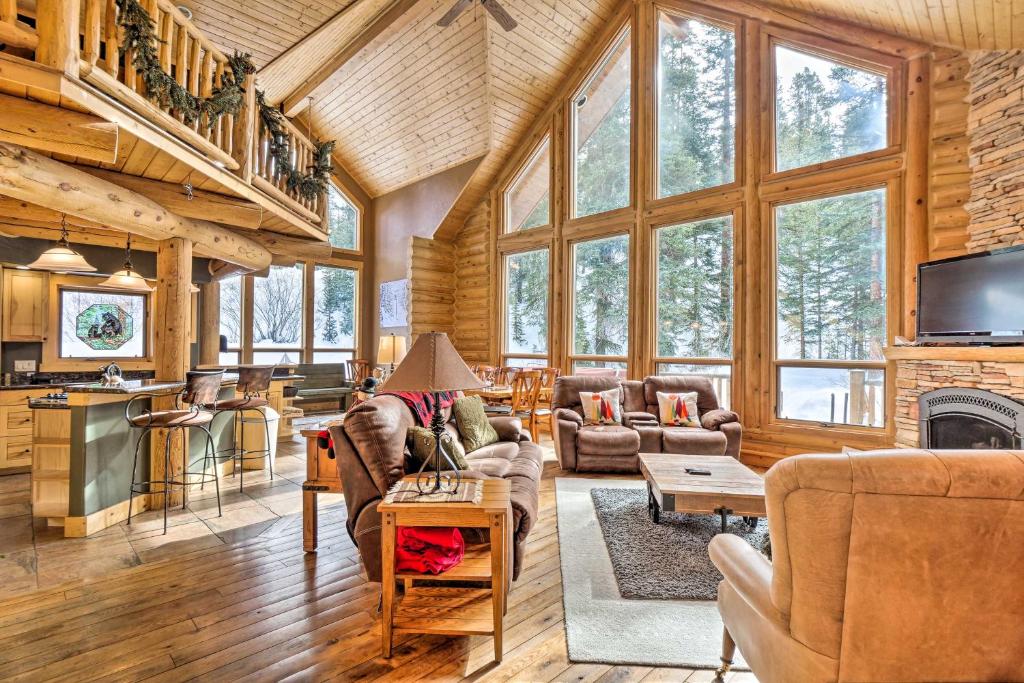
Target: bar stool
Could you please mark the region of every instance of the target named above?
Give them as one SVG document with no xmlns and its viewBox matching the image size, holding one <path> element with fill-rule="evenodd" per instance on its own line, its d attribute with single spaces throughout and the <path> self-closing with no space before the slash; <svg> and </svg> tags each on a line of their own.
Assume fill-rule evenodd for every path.
<svg viewBox="0 0 1024 683">
<path fill-rule="evenodd" d="M 269 406 L 267 396 L 276 366 L 270 366 L 239 366 L 238 371 L 238 379 L 236 390 L 243 396 L 217 401 L 211 406 L 216 417 L 229 412 L 235 421 L 241 418 L 242 426 L 237 446 L 217 452 L 217 458 L 232 459 L 233 471 L 240 470 L 240 491 L 244 491 L 244 461 L 268 458 L 270 477 L 273 481 L 273 457 L 268 420 L 265 412 L 258 409 Z M 265 449 L 245 449 L 245 423 L 262 421 L 265 433 Z M 246 419 L 245 412 L 257 412 L 260 418 Z"/>
<path fill-rule="evenodd" d="M 197 483 L 204 485 L 212 478 L 216 486 L 218 517 L 222 514 L 214 443 L 209 427 L 215 414 L 204 408 L 215 403 L 219 392 L 224 372 L 219 371 L 188 371 L 185 389 L 175 396 L 175 409 L 153 411 L 148 408 L 138 415 L 131 415 L 131 407 L 136 400 L 158 398 L 162 394 L 146 393 L 133 396 L 125 405 L 125 419 L 131 426 L 142 430 L 136 443 L 131 481 L 127 524 L 131 525 L 133 497 L 136 493 L 152 493 L 153 484 L 162 484 L 163 500 L 163 534 L 167 533 L 168 503 L 171 487 L 177 486 L 182 488 L 182 509 L 186 508 L 188 487 Z M 175 430 L 185 430 L 193 427 L 203 430 L 207 437 L 203 459 L 203 468 L 201 472 L 189 472 L 189 455 L 185 452 L 182 479 L 177 481 L 171 474 L 170 451 L 171 443 Z M 139 451 L 143 438 L 157 428 L 166 430 L 164 449 L 164 463 L 163 478 L 136 481 Z M 213 466 L 213 473 L 209 474 L 208 459 Z M 182 402 L 189 404 L 189 409 L 183 409 Z M 200 481 L 191 481 L 192 477 L 198 477 Z"/>
</svg>

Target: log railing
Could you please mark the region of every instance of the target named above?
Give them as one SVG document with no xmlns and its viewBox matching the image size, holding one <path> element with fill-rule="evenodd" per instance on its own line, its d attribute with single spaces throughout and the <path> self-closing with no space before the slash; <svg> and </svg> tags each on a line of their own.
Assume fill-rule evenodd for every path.
<svg viewBox="0 0 1024 683">
<path fill-rule="evenodd" d="M 286 174 L 276 166 L 276 160 L 271 152 L 272 134 L 257 115 L 255 142 L 251 160 L 252 165 L 251 170 L 253 184 L 279 200 L 311 221 L 319 223 L 326 204 L 325 198 L 304 199 L 296 189 L 288 190 Z M 282 118 L 282 127 L 289 152 L 290 162 L 293 168 L 304 174 L 309 173 L 314 163 L 316 147 L 296 126 L 286 119 Z"/>
<path fill-rule="evenodd" d="M 237 115 L 224 114 L 212 122 L 204 112 L 195 120 L 187 120 L 182 113 L 147 96 L 142 74 L 136 68 L 132 49 L 122 50 L 125 34 L 118 21 L 119 6 L 115 0 L 21 0 L 0 0 L 0 52 L 6 48 L 35 51 L 35 61 L 79 78 L 109 95 L 138 115 L 192 147 L 220 167 L 235 173 L 238 177 L 309 223 L 325 225 L 326 198 L 305 198 L 295 189 L 288 189 L 287 175 L 277 168 L 270 151 L 270 135 L 257 112 L 255 81 L 250 74 L 243 85 L 245 93 L 242 109 Z M 160 69 L 195 98 L 208 98 L 232 76 L 229 60 L 170 0 L 138 0 L 152 19 L 158 42 L 156 46 Z M 308 174 L 315 160 L 315 144 L 286 118 L 281 121 L 288 146 L 290 164 L 303 174 Z"/>
<path fill-rule="evenodd" d="M 0 0 L 0 43 L 19 48 L 35 49 L 38 44 L 38 37 L 34 28 L 18 19 L 17 0 Z"/>
<path fill-rule="evenodd" d="M 83 49 L 81 54 L 83 78 L 117 98 L 148 118 L 153 119 L 227 168 L 235 171 L 240 166 L 235 156 L 236 137 L 233 116 L 225 115 L 212 122 L 204 115 L 188 123 L 179 112 L 147 98 L 142 75 L 135 67 L 133 49 L 126 49 L 121 57 L 122 31 L 118 28 L 117 16 L 118 8 L 115 0 L 84 0 Z M 158 52 L 161 69 L 195 97 L 209 97 L 230 73 L 227 56 L 215 47 L 170 0 L 140 0 L 143 6 L 154 20 L 156 34 L 159 40 Z"/>
</svg>

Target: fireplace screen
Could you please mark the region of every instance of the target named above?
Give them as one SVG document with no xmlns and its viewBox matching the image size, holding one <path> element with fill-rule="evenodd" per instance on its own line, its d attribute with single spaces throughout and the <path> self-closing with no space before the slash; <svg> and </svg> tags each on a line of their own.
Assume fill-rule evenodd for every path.
<svg viewBox="0 0 1024 683">
<path fill-rule="evenodd" d="M 951 388 L 926 393 L 920 397 L 920 428 L 922 448 L 943 449 L 1021 449 L 1021 436 L 1024 431 L 1024 404 L 1003 396 L 983 390 Z"/>
</svg>

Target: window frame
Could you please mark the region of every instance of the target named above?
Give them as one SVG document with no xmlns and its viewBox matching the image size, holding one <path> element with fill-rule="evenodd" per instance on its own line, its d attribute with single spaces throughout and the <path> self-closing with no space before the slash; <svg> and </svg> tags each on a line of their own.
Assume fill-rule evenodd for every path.
<svg viewBox="0 0 1024 683">
<path fill-rule="evenodd" d="M 364 232 L 364 226 L 365 206 L 351 194 L 336 175 L 332 173 L 329 182 L 356 211 L 356 231 L 355 248 L 351 249 L 339 247 L 332 245 L 332 254 L 338 257 L 362 255 L 364 248 L 363 238 Z M 325 233 L 329 219 L 328 213 L 330 209 L 329 197 L 325 197 L 324 222 Z"/>
<path fill-rule="evenodd" d="M 821 37 L 777 27 L 764 27 L 762 31 L 760 59 L 762 68 L 761 109 L 765 114 L 761 122 L 762 149 L 761 154 L 762 184 L 806 175 L 810 173 L 836 170 L 900 154 L 903 150 L 904 138 L 904 95 L 906 91 L 903 79 L 904 60 L 887 56 L 865 48 L 844 45 L 840 47 L 833 41 Z M 776 131 L 777 127 L 775 49 L 776 45 L 886 77 L 886 105 L 887 145 L 879 149 L 782 171 L 777 169 Z"/>
<path fill-rule="evenodd" d="M 728 365 L 731 369 L 729 405 L 734 405 L 735 375 L 738 365 L 736 361 L 737 338 L 740 330 L 739 321 L 741 317 L 738 281 L 742 237 L 740 233 L 744 214 L 742 205 L 734 205 L 731 210 L 718 207 L 713 209 L 672 213 L 647 225 L 651 236 L 649 248 L 650 277 L 647 286 L 648 301 L 652 301 L 648 352 L 653 371 L 657 374 L 661 365 L 670 364 L 702 365 L 711 366 Z M 705 358 L 661 356 L 658 352 L 658 328 L 660 324 L 658 292 L 659 266 L 659 231 L 681 225 L 730 216 L 732 220 L 733 240 L 733 269 L 732 273 L 733 303 L 732 328 L 733 345 L 732 356 L 728 358 Z"/>
<path fill-rule="evenodd" d="M 308 303 L 308 318 L 309 324 L 304 327 L 310 331 L 304 337 L 302 358 L 304 363 L 314 363 L 316 353 L 351 353 L 353 360 L 359 357 L 359 342 L 362 329 L 360 312 L 362 300 L 362 283 L 363 263 L 334 258 L 333 259 L 311 260 L 304 262 L 304 283 L 308 283 L 310 290 L 308 294 L 304 291 L 304 301 Z M 315 323 L 316 319 L 315 302 L 315 271 L 317 267 L 325 267 L 346 269 L 354 272 L 353 323 L 353 348 L 344 347 L 324 348 L 315 345 Z"/>
<path fill-rule="evenodd" d="M 637 31 L 632 20 L 632 15 L 628 14 L 618 25 L 612 37 L 596 59 L 588 65 L 581 78 L 565 100 L 565 140 L 567 144 L 565 164 L 567 196 L 564 201 L 568 222 L 589 222 L 632 211 L 636 205 L 636 165 L 638 84 L 637 74 L 638 50 Z M 592 84 L 601 68 L 606 65 L 620 44 L 628 45 L 630 52 L 630 120 L 629 195 L 627 205 L 606 211 L 582 216 L 577 214 L 577 171 L 576 102 L 586 89 Z"/>
<path fill-rule="evenodd" d="M 575 316 L 576 298 L 575 275 L 575 250 L 578 244 L 625 236 L 628 240 L 627 263 L 628 270 L 627 287 L 627 298 L 629 305 L 627 312 L 628 325 L 632 330 L 636 307 L 633 295 L 635 291 L 636 278 L 635 265 L 636 241 L 634 231 L 626 226 L 616 229 L 595 231 L 576 235 L 567 239 L 565 243 L 564 258 L 568 259 L 565 271 L 565 316 L 563 327 L 566 333 L 566 346 L 565 351 L 566 367 L 573 373 L 576 361 L 598 361 L 624 363 L 627 376 L 631 373 L 634 366 L 632 356 L 635 345 L 634 334 L 627 334 L 626 351 L 624 355 L 606 356 L 595 354 L 579 354 L 575 352 Z"/>
<path fill-rule="evenodd" d="M 499 192 L 500 202 L 499 235 L 515 235 L 528 234 L 532 231 L 550 229 L 555 221 L 555 205 L 552 200 L 555 193 L 554 177 L 555 173 L 554 154 L 554 141 L 549 127 L 545 127 L 542 133 L 532 145 L 529 152 L 518 165 L 516 171 L 506 182 L 502 184 Z M 511 196 L 513 188 L 524 178 L 528 170 L 540 157 L 546 146 L 548 156 L 548 195 L 549 203 L 548 220 L 544 224 L 527 228 L 512 229 L 510 225 L 511 211 Z"/>
<path fill-rule="evenodd" d="M 768 343 L 767 381 L 770 403 L 767 425 L 783 429 L 805 429 L 809 426 L 823 428 L 832 432 L 874 436 L 891 434 L 895 407 L 895 373 L 886 360 L 866 361 L 817 359 L 780 359 L 778 351 L 778 282 L 777 261 L 778 251 L 776 207 L 882 189 L 886 194 L 885 227 L 886 251 L 886 315 L 885 348 L 891 348 L 899 329 L 903 298 L 901 272 L 903 255 L 900 187 L 902 182 L 898 174 L 890 174 L 886 177 L 857 179 L 834 184 L 816 191 L 799 190 L 782 194 L 762 204 L 762 223 L 767 231 L 764 257 L 769 286 L 765 288 L 762 304 L 768 316 Z M 779 394 L 781 387 L 780 371 L 782 367 L 880 370 L 884 372 L 883 421 L 880 427 L 780 417 Z"/>
<path fill-rule="evenodd" d="M 508 358 L 544 360 L 547 366 L 551 367 L 552 351 L 553 278 L 554 272 L 554 251 L 549 241 L 502 251 L 498 254 L 499 264 L 498 300 L 499 322 L 499 363 L 506 366 Z M 547 334 L 546 345 L 548 350 L 546 354 L 514 353 L 508 351 L 507 299 L 508 269 L 508 259 L 515 256 L 536 251 L 547 251 L 548 259 Z"/>
<path fill-rule="evenodd" d="M 650 137 L 651 143 L 647 170 L 649 182 L 645 192 L 647 206 L 653 208 L 663 205 L 675 205 L 681 201 L 718 194 L 742 188 L 745 171 L 745 98 L 746 82 L 744 78 L 746 47 L 742 19 L 730 13 L 717 11 L 710 7 L 694 8 L 690 6 L 663 1 L 654 3 L 653 19 L 654 23 L 652 40 L 654 52 L 651 66 L 655 73 L 651 75 L 652 96 L 650 118 L 651 126 Z M 659 197 L 660 159 L 659 133 L 660 127 L 660 86 L 658 75 L 660 68 L 660 13 L 693 20 L 732 32 L 734 36 L 734 81 L 736 94 L 735 105 L 733 182 L 699 189 L 684 193 Z"/>
</svg>

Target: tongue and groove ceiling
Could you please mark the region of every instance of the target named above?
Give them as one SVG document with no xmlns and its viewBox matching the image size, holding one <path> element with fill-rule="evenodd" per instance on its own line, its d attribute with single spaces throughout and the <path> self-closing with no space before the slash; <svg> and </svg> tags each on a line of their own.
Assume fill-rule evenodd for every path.
<svg viewBox="0 0 1024 683">
<path fill-rule="evenodd" d="M 284 102 L 291 113 L 303 106 L 306 93 L 314 97 L 308 115 L 319 136 L 338 140 L 336 157 L 373 198 L 474 159 L 483 158 L 478 175 L 494 175 L 579 57 L 600 32 L 624 0 L 502 0 L 505 7 L 520 24 L 512 33 L 501 31 L 477 2 L 446 29 L 434 25 L 456 0 L 184 0 L 195 13 L 195 23 L 226 50 L 251 51 L 261 71 L 258 77 L 271 102 Z M 1024 0 L 775 0 L 776 9 L 806 11 L 933 44 L 964 49 L 1007 49 L 1024 46 Z M 763 6 L 754 0 L 723 0 L 707 3 L 727 9 Z"/>
</svg>

